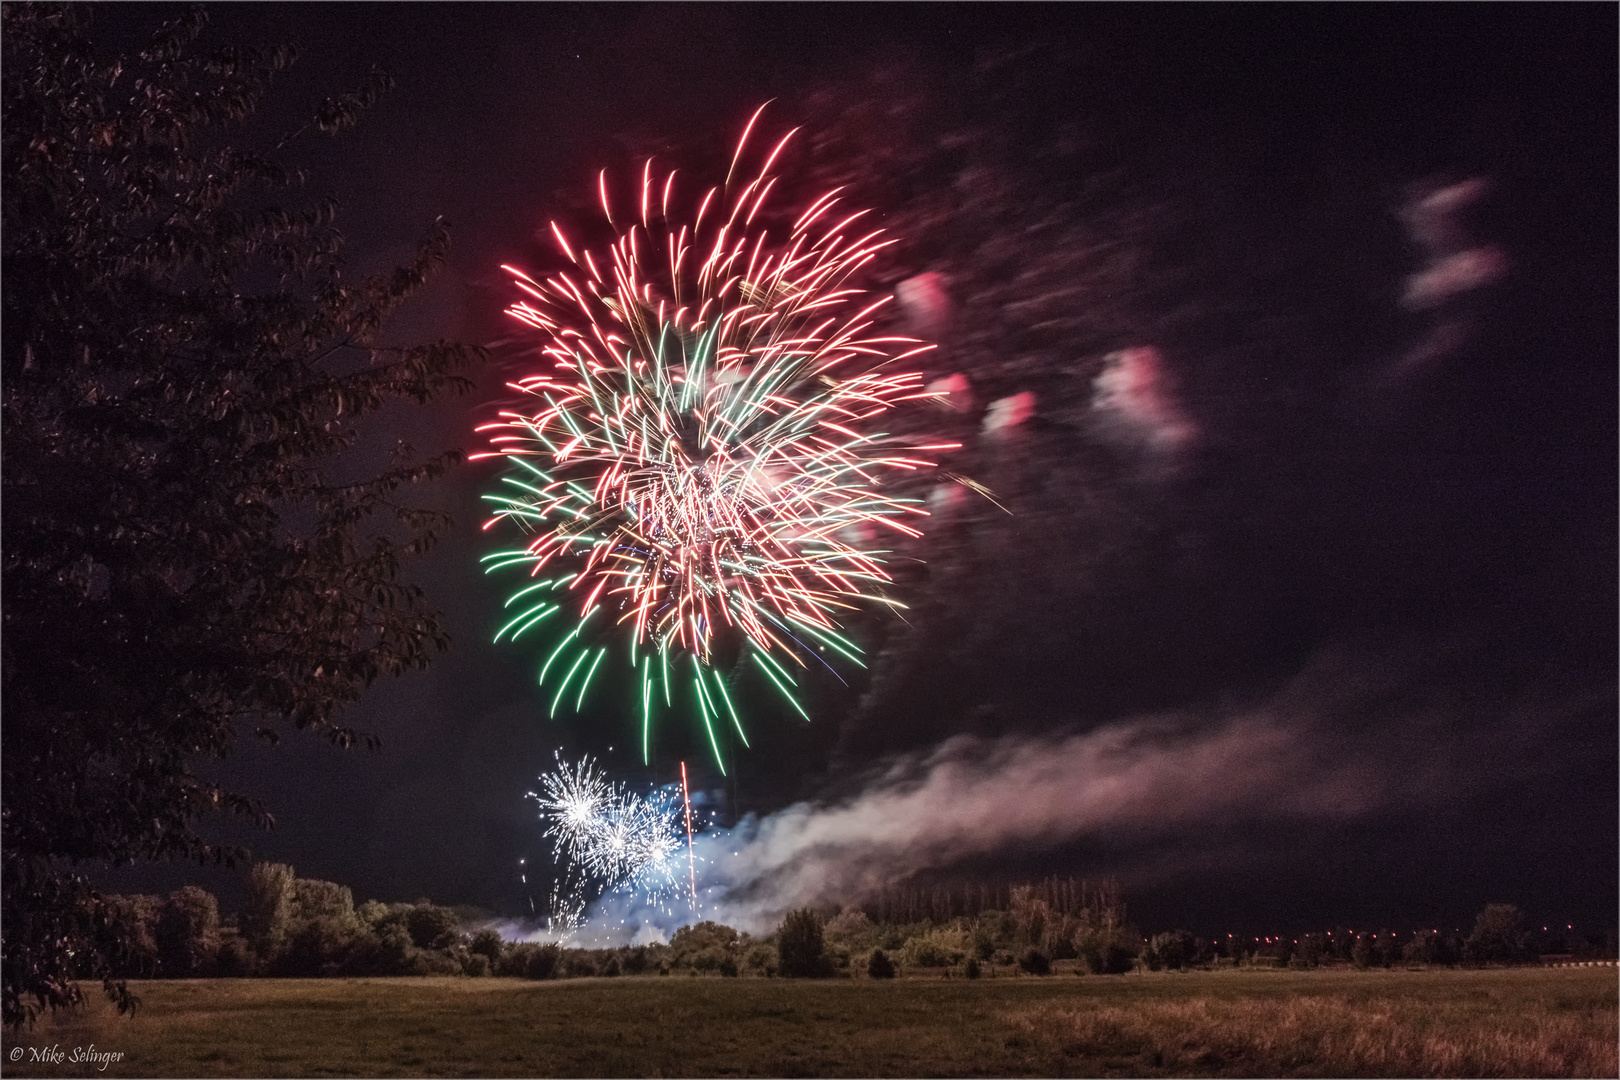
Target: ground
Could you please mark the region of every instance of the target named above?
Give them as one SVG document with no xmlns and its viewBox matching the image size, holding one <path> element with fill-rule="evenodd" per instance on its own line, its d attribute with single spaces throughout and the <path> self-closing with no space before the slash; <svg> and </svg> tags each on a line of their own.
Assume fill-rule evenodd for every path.
<svg viewBox="0 0 1620 1080">
<path fill-rule="evenodd" d="M 1086 976 L 799 981 L 674 975 L 534 982 L 491 978 L 159 981 L 137 984 L 143 1005 L 134 1019 L 118 1016 L 95 989 L 89 1009 L 3 1038 L 4 1073 L 9 1076 L 1089 1076 L 1225 1075 L 1362 1076 L 1617 1076 L 1617 969 L 1607 968 L 1458 971 L 1227 971 Z"/>
</svg>

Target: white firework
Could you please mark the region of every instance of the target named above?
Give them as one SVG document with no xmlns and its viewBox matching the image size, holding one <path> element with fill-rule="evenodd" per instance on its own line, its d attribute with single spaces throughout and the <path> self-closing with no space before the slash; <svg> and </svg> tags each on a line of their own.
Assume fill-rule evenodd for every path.
<svg viewBox="0 0 1620 1080">
<path fill-rule="evenodd" d="M 687 860 L 680 859 L 684 838 L 679 822 L 683 803 L 674 788 L 658 789 L 644 797 L 612 782 L 588 757 L 570 766 L 559 758 L 557 770 L 540 777 L 540 792 L 528 793 L 536 800 L 559 862 L 561 879 L 579 873 L 596 880 L 604 894 L 613 890 L 641 894 L 655 904 L 668 904 L 687 883 L 680 873 Z"/>
</svg>

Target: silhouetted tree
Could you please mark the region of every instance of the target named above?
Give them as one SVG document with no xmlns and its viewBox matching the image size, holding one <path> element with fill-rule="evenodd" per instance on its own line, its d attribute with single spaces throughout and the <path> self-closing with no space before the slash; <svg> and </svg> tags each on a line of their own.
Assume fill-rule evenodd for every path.
<svg viewBox="0 0 1620 1080">
<path fill-rule="evenodd" d="M 196 886 L 187 885 L 173 892 L 158 911 L 154 932 L 165 977 L 185 977 L 198 975 L 212 967 L 220 944 L 220 920 L 217 900 L 212 894 Z"/>
<path fill-rule="evenodd" d="M 1465 941 L 1463 949 L 1465 959 L 1477 963 L 1512 963 L 1527 959 L 1529 951 L 1529 934 L 1520 911 L 1514 904 L 1488 904 L 1478 915 L 1473 930 Z"/>
<path fill-rule="evenodd" d="M 808 908 L 788 912 L 776 935 L 780 974 L 789 977 L 823 977 L 832 973 L 832 966 L 824 951 L 823 922 L 820 915 Z"/>
<path fill-rule="evenodd" d="M 486 956 L 492 968 L 499 962 L 502 954 L 504 943 L 500 935 L 495 930 L 485 929 L 473 934 L 468 947 L 472 954 Z M 645 965 L 645 949 L 639 955 L 641 959 L 641 967 L 633 967 L 627 962 L 626 967 L 633 973 L 638 973 Z"/>
<path fill-rule="evenodd" d="M 262 863 L 254 865 L 248 874 L 248 891 L 240 918 L 240 926 L 244 937 L 261 957 L 267 957 L 280 947 L 287 936 L 295 915 L 295 875 L 292 866 L 274 863 Z"/>
<path fill-rule="evenodd" d="M 7 275 L 0 320 L 0 423 L 4 427 L 0 684 L 4 714 L 0 822 L 3 844 L 3 1019 L 13 1026 L 81 999 L 69 969 L 105 976 L 106 905 L 71 865 L 183 857 L 229 862 L 239 853 L 207 843 L 194 828 L 202 814 L 226 810 L 269 824 L 266 808 L 197 777 L 190 767 L 197 755 L 225 755 L 244 724 L 273 740 L 275 721 L 320 731 L 340 746 L 371 738 L 337 723 L 337 710 L 378 677 L 424 666 L 448 638 L 417 588 L 398 581 L 400 561 L 427 548 L 445 519 L 399 502 L 400 488 L 438 476 L 456 455 L 419 460 L 403 444 L 379 474 L 336 473 L 332 456 L 355 444 L 358 419 L 402 397 L 421 402 L 468 383 L 452 371 L 473 354 L 462 346 L 384 347 L 378 328 L 444 257 L 449 235 L 438 222 L 410 265 L 372 279 L 347 278 L 332 204 L 282 205 L 303 178 L 262 154 L 228 145 L 229 130 L 249 116 L 293 54 L 288 48 L 195 50 L 206 21 L 198 8 L 161 27 L 138 56 L 98 58 L 88 38 L 90 8 L 7 3 L 0 38 L 0 255 Z M 380 74 L 360 91 L 328 100 L 297 134 L 346 128 L 387 84 Z M 107 983 L 128 1009 L 128 991 Z"/>
</svg>

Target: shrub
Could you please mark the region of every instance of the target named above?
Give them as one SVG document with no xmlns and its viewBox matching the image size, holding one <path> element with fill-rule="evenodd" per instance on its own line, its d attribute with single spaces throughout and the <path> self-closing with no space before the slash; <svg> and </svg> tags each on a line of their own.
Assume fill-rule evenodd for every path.
<svg viewBox="0 0 1620 1080">
<path fill-rule="evenodd" d="M 1033 975 L 1051 975 L 1051 965 L 1050 958 L 1043 952 L 1034 948 L 1029 948 L 1019 960 L 1019 967 L 1026 972 Z"/>
<path fill-rule="evenodd" d="M 524 977 L 533 980 L 542 980 L 557 977 L 561 963 L 562 948 L 554 943 L 545 943 L 534 947 L 525 958 L 523 973 Z"/>
<path fill-rule="evenodd" d="M 333 917 L 320 917 L 299 923 L 273 961 L 272 970 L 275 974 L 290 977 L 325 977 L 339 974 L 348 967 L 357 944 L 354 925 Z"/>
<path fill-rule="evenodd" d="M 581 950 L 570 950 L 570 954 L 564 963 L 564 974 L 568 977 L 590 977 L 598 974 L 598 968 L 593 959 Z"/>
<path fill-rule="evenodd" d="M 644 946 L 638 946 L 623 951 L 622 968 L 626 974 L 637 975 L 646 971 L 648 966 L 648 949 Z"/>
<path fill-rule="evenodd" d="M 217 900 L 212 894 L 196 886 L 188 885 L 176 890 L 163 903 L 156 914 L 155 936 L 164 975 L 168 977 L 185 977 L 197 975 L 212 966 L 219 944 L 219 916 Z"/>
<path fill-rule="evenodd" d="M 831 974 L 831 965 L 824 953 L 823 924 L 821 917 L 811 909 L 800 909 L 788 913 L 776 935 L 780 973 L 788 977 L 823 977 Z"/>
<path fill-rule="evenodd" d="M 240 919 L 242 933 L 260 957 L 268 957 L 281 946 L 290 931 L 294 916 L 294 871 L 286 864 L 258 863 L 250 869 L 247 895 Z"/>
<path fill-rule="evenodd" d="M 1447 964 L 1455 962 L 1455 953 L 1452 948 L 1452 943 L 1445 937 L 1437 933 L 1419 933 L 1403 948 L 1402 955 L 1403 960 L 1409 963 L 1436 964 Z"/>
<path fill-rule="evenodd" d="M 491 963 L 486 954 L 468 951 L 462 958 L 461 962 L 463 974 L 472 977 L 483 977 L 489 975 L 491 970 Z"/>
<path fill-rule="evenodd" d="M 349 887 L 318 879 L 300 879 L 294 878 L 292 895 L 293 915 L 295 920 L 307 920 L 326 917 L 341 920 L 347 920 L 355 915 L 352 893 Z"/>
<path fill-rule="evenodd" d="M 875 949 L 869 959 L 867 969 L 868 976 L 875 979 L 892 979 L 897 975 L 895 966 L 882 949 Z"/>
<path fill-rule="evenodd" d="M 621 966 L 617 956 L 610 956 L 601 968 L 600 974 L 606 977 L 618 977 L 621 973 Z"/>
<path fill-rule="evenodd" d="M 881 928 L 871 922 L 866 913 L 858 908 L 846 908 L 843 912 L 827 921 L 824 927 L 824 940 L 829 947 L 843 947 L 852 954 L 864 954 L 879 943 Z"/>
<path fill-rule="evenodd" d="M 954 928 L 937 928 L 908 939 L 902 949 L 902 959 L 908 966 L 929 967 L 945 967 L 960 963 L 972 949 L 972 942 L 965 930 Z"/>
<path fill-rule="evenodd" d="M 445 952 L 434 950 L 415 950 L 407 961 L 401 974 L 416 976 L 456 975 L 462 972 L 461 964 L 452 956 Z"/>
<path fill-rule="evenodd" d="M 1518 908 L 1510 904 L 1489 904 L 1478 915 L 1473 930 L 1464 942 L 1463 951 L 1464 958 L 1473 963 L 1513 963 L 1529 958 L 1529 935 L 1524 926 L 1522 916 Z"/>
<path fill-rule="evenodd" d="M 498 932 L 488 929 L 478 931 L 473 935 L 468 946 L 469 952 L 475 954 L 484 956 L 492 967 L 498 963 L 502 954 L 504 943 Z"/>
<path fill-rule="evenodd" d="M 110 974 L 115 978 L 150 978 L 157 972 L 160 956 L 154 929 L 163 900 L 151 895 L 108 895 L 104 899 L 108 922 L 98 931 L 97 948 L 107 958 Z"/>
<path fill-rule="evenodd" d="M 496 963 L 495 974 L 504 977 L 525 977 L 527 964 L 537 946 L 530 943 L 514 943 L 506 946 Z"/>
<path fill-rule="evenodd" d="M 740 973 L 738 965 L 735 959 L 729 955 L 725 955 L 721 960 L 718 966 L 718 970 L 721 976 L 726 977 L 738 977 Z"/>
<path fill-rule="evenodd" d="M 404 923 L 414 945 L 419 949 L 443 949 L 454 943 L 458 935 L 459 919 L 451 909 L 426 903 L 411 906 L 404 914 Z"/>
<path fill-rule="evenodd" d="M 703 921 L 696 924 L 679 928 L 672 937 L 669 947 L 677 964 L 683 963 L 686 956 L 710 949 L 725 951 L 738 947 L 740 943 L 740 937 L 736 929 L 710 921 Z"/>
<path fill-rule="evenodd" d="M 1084 969 L 1091 974 L 1123 974 L 1131 970 L 1139 950 L 1128 932 L 1104 931 L 1085 935 L 1077 943 L 1077 949 Z"/>
<path fill-rule="evenodd" d="M 747 969 L 769 976 L 774 976 L 778 969 L 778 959 L 776 951 L 773 947 L 767 944 L 756 944 L 750 948 L 744 957 L 743 964 Z"/>
<path fill-rule="evenodd" d="M 229 978 L 250 976 L 256 973 L 257 962 L 251 948 L 236 930 L 226 930 L 222 932 L 220 944 L 215 961 L 215 970 L 220 976 Z"/>
<path fill-rule="evenodd" d="M 975 927 L 975 935 L 976 941 L 981 935 L 991 942 L 990 954 L 981 955 L 981 959 L 986 959 L 997 950 L 1006 949 L 1015 943 L 1019 930 L 1018 921 L 1011 912 L 995 911 L 988 911 L 980 914 Z"/>
<path fill-rule="evenodd" d="M 982 973 L 979 959 L 975 955 L 967 960 L 964 970 L 965 977 L 969 979 L 976 979 L 980 978 Z"/>
<path fill-rule="evenodd" d="M 726 958 L 726 952 L 716 947 L 709 947 L 695 953 L 689 954 L 684 958 L 686 963 L 692 970 L 707 972 L 716 970 Z"/>
<path fill-rule="evenodd" d="M 1151 970 L 1158 970 L 1162 967 L 1172 970 L 1181 970 L 1187 965 L 1194 952 L 1194 938 L 1189 932 L 1182 930 L 1173 930 L 1153 936 L 1150 946 L 1141 954 Z"/>
<path fill-rule="evenodd" d="M 362 930 L 355 937 L 344 966 L 346 974 L 386 976 L 413 974 L 417 969 L 416 958 L 418 954 L 403 926 L 399 923 L 383 924 L 375 933 Z"/>
</svg>

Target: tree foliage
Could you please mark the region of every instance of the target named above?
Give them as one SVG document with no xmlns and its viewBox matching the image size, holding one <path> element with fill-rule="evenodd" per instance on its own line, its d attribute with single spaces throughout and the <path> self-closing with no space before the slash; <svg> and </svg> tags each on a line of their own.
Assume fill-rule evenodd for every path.
<svg viewBox="0 0 1620 1080">
<path fill-rule="evenodd" d="M 832 974 L 832 965 L 824 950 L 824 921 L 818 913 L 810 909 L 801 909 L 788 912 L 776 935 L 780 974 L 787 977 L 824 977 Z"/>
<path fill-rule="evenodd" d="M 86 7 L 5 5 L 0 196 L 5 285 L 0 335 L 0 421 L 4 425 L 3 650 L 4 1021 L 14 1025 L 78 999 L 67 958 L 86 949 L 109 914 L 71 863 L 185 857 L 229 860 L 194 828 L 201 814 L 223 810 L 270 822 L 265 808 L 194 775 L 197 755 L 223 755 L 244 727 L 273 739 L 277 723 L 320 731 L 340 746 L 373 738 L 342 725 L 337 711 L 377 678 L 423 667 L 448 638 L 417 588 L 398 579 L 401 560 L 427 549 L 445 520 L 401 501 L 401 489 L 442 474 L 456 455 L 420 459 L 403 443 L 381 469 L 366 470 L 354 449 L 363 417 L 402 397 L 420 403 L 468 383 L 455 372 L 475 351 L 449 342 L 393 348 L 380 335 L 386 318 L 443 261 L 449 234 L 437 221 L 409 266 L 357 281 L 346 275 L 334 204 L 299 197 L 303 177 L 272 158 L 290 139 L 349 126 L 386 85 L 386 77 L 324 103 L 311 121 L 265 155 L 229 143 L 294 55 L 289 48 L 199 50 L 206 19 L 198 8 L 161 27 L 138 56 L 103 60 L 91 47 Z"/>
</svg>

